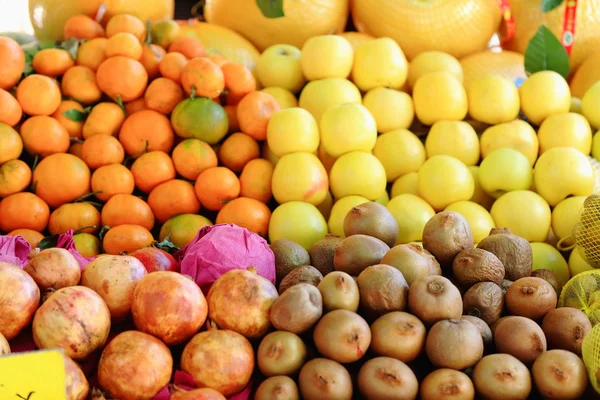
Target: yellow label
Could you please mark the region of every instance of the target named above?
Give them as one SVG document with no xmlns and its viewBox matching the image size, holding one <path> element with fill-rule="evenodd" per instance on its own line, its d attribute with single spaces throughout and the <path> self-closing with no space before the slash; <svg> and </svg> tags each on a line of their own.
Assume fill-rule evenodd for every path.
<svg viewBox="0 0 600 400">
<path fill-rule="evenodd" d="M 0 400 L 66 400 L 65 366 L 62 352 L 58 350 L 43 350 L 30 352 L 12 354 L 0 357 Z"/>
</svg>

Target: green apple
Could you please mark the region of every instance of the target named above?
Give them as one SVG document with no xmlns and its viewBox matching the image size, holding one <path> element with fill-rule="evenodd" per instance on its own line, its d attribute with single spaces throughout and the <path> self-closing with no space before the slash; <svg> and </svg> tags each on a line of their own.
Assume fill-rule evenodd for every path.
<svg viewBox="0 0 600 400">
<path fill-rule="evenodd" d="M 368 41 L 358 45 L 355 52 L 354 63 L 352 70 L 352 79 L 359 89 L 365 92 L 376 87 L 381 86 L 399 90 L 402 88 L 407 79 L 408 71 L 408 64 L 405 56 L 402 50 L 399 46 L 393 39 L 384 37 Z"/>
<path fill-rule="evenodd" d="M 259 80 L 264 87 L 282 87 L 289 90 L 293 93 L 297 93 L 303 86 L 306 80 L 302 72 L 301 61 L 301 51 L 297 47 L 286 44 L 277 44 L 265 49 L 260 56 L 256 66 L 256 73 Z"/>
<path fill-rule="evenodd" d="M 490 153 L 481 163 L 479 169 L 479 181 L 482 189 L 489 195 L 495 198 L 498 198 L 507 192 L 517 190 L 526 190 L 530 188 L 533 177 L 533 171 L 527 157 L 517 150 L 510 148 L 500 148 Z"/>
<path fill-rule="evenodd" d="M 600 161 L 600 135 L 598 134 L 599 130 L 593 137 L 592 142 L 592 147 L 591 154 L 593 158 L 599 161 Z"/>
<path fill-rule="evenodd" d="M 584 154 L 574 148 L 566 147 L 556 147 L 548 150 L 540 156 L 534 168 L 534 180 L 536 191 L 553 207 L 569 196 L 588 196 L 592 194 L 595 183 L 594 173 L 590 162 Z"/>
<path fill-rule="evenodd" d="M 351 44 L 346 38 L 336 35 L 322 35 L 309 38 L 302 47 L 301 64 L 302 71 L 305 77 L 309 81 L 328 78 L 347 78 L 350 74 L 353 63 L 354 52 Z"/>
</svg>

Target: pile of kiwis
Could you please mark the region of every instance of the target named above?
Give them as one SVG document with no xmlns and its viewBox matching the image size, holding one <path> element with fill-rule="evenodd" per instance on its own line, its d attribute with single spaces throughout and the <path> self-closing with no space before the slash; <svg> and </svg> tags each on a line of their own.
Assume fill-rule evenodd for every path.
<svg viewBox="0 0 600 400">
<path fill-rule="evenodd" d="M 476 399 L 574 399 L 594 397 L 581 356 L 582 340 L 592 327 L 587 315 L 575 308 L 556 308 L 561 286 L 550 270 L 532 271 L 532 248 L 527 241 L 504 228 L 491 229 L 490 235 L 475 245 L 467 220 L 456 212 L 444 211 L 433 216 L 424 227 L 421 243 L 397 244 L 398 225 L 386 207 L 376 202 L 367 202 L 351 209 L 344 220 L 345 238 L 329 234 L 306 250 L 296 243 L 283 239 L 270 244 L 275 256 L 280 296 L 271 308 L 270 317 L 275 330 L 263 338 L 258 347 L 257 362 L 260 376 L 254 398 L 258 400 L 383 399 L 463 400 Z"/>
</svg>

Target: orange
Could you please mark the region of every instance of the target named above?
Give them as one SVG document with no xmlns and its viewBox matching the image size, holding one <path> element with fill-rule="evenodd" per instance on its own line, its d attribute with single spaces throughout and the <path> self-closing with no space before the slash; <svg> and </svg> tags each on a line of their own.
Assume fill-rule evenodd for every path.
<svg viewBox="0 0 600 400">
<path fill-rule="evenodd" d="M 95 236 L 91 234 L 87 233 L 78 233 L 73 236 L 73 238 L 76 250 L 84 257 L 89 258 L 98 256 L 101 252 L 101 245 L 99 239 Z"/>
<path fill-rule="evenodd" d="M 146 105 L 144 97 L 140 98 L 124 104 L 125 108 L 126 111 L 128 115 L 131 115 L 137 112 L 148 109 Z"/>
<path fill-rule="evenodd" d="M 143 110 L 127 117 L 120 131 L 119 138 L 128 156 L 135 157 L 147 151 L 162 151 L 166 153 L 170 153 L 174 140 L 174 134 L 169 119 L 165 116 L 153 110 Z"/>
<path fill-rule="evenodd" d="M 255 91 L 248 94 L 241 100 L 237 106 L 237 113 L 238 121 L 241 131 L 251 136 L 257 140 L 265 140 L 266 136 L 267 126 L 273 114 L 281 109 L 275 98 L 271 95 L 267 93 L 259 91 Z"/>
<path fill-rule="evenodd" d="M 238 132 L 231 135 L 222 143 L 219 149 L 219 159 L 224 166 L 235 172 L 241 172 L 245 165 L 250 161 L 259 157 L 260 155 L 259 143 L 250 136 L 246 134 Z"/>
<path fill-rule="evenodd" d="M 222 108 L 226 111 L 229 123 L 229 131 L 232 132 L 239 131 L 239 124 L 237 118 L 237 105 L 226 105 Z"/>
<path fill-rule="evenodd" d="M 150 81 L 160 75 L 159 65 L 166 52 L 163 48 L 157 45 L 153 44 L 145 44 L 142 48 L 142 53 L 140 61 L 146 70 Z"/>
<path fill-rule="evenodd" d="M 133 174 L 123 164 L 112 164 L 110 165 L 103 166 L 94 171 L 91 177 L 91 190 L 94 192 L 97 199 L 104 202 L 108 201 L 111 197 L 117 194 L 132 194 L 135 188 Z"/>
<path fill-rule="evenodd" d="M 186 139 L 181 142 L 173 149 L 172 158 L 175 169 L 177 173 L 186 179 L 195 181 L 200 173 L 208 168 L 217 166 L 218 162 L 217 155 L 210 145 L 198 139 Z"/>
<path fill-rule="evenodd" d="M 57 153 L 66 153 L 70 145 L 70 137 L 67 131 L 56 119 L 46 116 L 33 116 L 26 120 L 21 126 L 20 133 L 23 140 L 24 148 L 32 155 L 37 155 L 44 157 Z"/>
<path fill-rule="evenodd" d="M 213 225 L 210 220 L 203 216 L 195 214 L 180 214 L 170 219 L 162 225 L 159 234 L 159 240 L 161 241 L 168 237 L 171 242 L 177 247 L 181 248 L 193 241 L 199 230 L 206 226 L 210 226 Z"/>
<path fill-rule="evenodd" d="M 257 200 L 251 198 L 239 197 L 227 203 L 219 212 L 216 218 L 216 224 L 234 224 L 247 229 L 264 237 L 268 235 L 268 228 L 271 215 L 270 209 L 263 203 Z"/>
<path fill-rule="evenodd" d="M 32 248 L 37 248 L 40 241 L 44 239 L 44 235 L 39 232 L 29 229 L 17 229 L 12 231 L 7 234 L 9 236 L 20 236 L 24 238 L 28 242 Z"/>
<path fill-rule="evenodd" d="M 86 15 L 76 15 L 69 18 L 66 22 L 64 26 L 63 34 L 65 39 L 74 38 L 87 40 L 102 37 L 105 35 L 104 28 L 98 22 Z"/>
<path fill-rule="evenodd" d="M 81 151 L 81 159 L 87 164 L 90 169 L 94 170 L 100 167 L 112 164 L 119 164 L 123 162 L 125 156 L 123 147 L 116 137 L 109 135 L 94 135 L 84 141 Z"/>
<path fill-rule="evenodd" d="M 125 114 L 120 106 L 111 102 L 103 102 L 95 105 L 91 110 L 83 126 L 82 133 L 83 138 L 87 139 L 95 135 L 117 135 L 125 119 Z"/>
<path fill-rule="evenodd" d="M 105 38 L 101 37 L 84 42 L 79 46 L 76 61 L 77 64 L 87 67 L 94 71 L 96 71 L 100 65 L 106 58 L 105 51 L 109 41 Z"/>
<path fill-rule="evenodd" d="M 103 226 L 115 227 L 119 225 L 128 224 L 132 224 L 139 225 L 151 231 L 154 225 L 154 216 L 147 202 L 136 196 L 125 194 L 116 194 L 109 199 L 102 208 L 101 217 L 101 221 Z"/>
<path fill-rule="evenodd" d="M 69 100 L 63 100 L 60 105 L 58 109 L 51 116 L 58 121 L 67 131 L 71 138 L 82 138 L 82 132 L 84 124 L 83 120 L 79 120 L 79 116 L 85 118 L 83 106 L 79 103 L 75 101 Z M 69 117 L 64 113 L 69 111 L 74 110 L 79 112 L 81 114 L 76 114 L 75 120 Z"/>
<path fill-rule="evenodd" d="M 70 145 L 68 153 L 74 155 L 79 158 L 81 158 L 81 149 L 83 145 L 83 142 L 75 141 L 76 142 L 72 142 L 71 147 Z"/>
<path fill-rule="evenodd" d="M 3 199 L 0 203 L 0 231 L 9 232 L 18 229 L 29 229 L 41 232 L 46 228 L 49 218 L 50 211 L 48 205 L 39 197 L 34 194 L 27 192 L 21 192 L 9 196 Z"/>
<path fill-rule="evenodd" d="M 238 105 L 241 100 L 247 93 L 238 94 L 236 93 L 228 92 L 226 96 L 226 104 L 234 106 Z"/>
<path fill-rule="evenodd" d="M 184 97 L 183 91 L 180 85 L 174 81 L 166 78 L 158 78 L 149 84 L 144 97 L 146 107 L 166 115 L 172 114 L 171 113 L 178 103 L 182 101 Z"/>
<path fill-rule="evenodd" d="M 146 27 L 143 21 L 136 17 L 130 14 L 117 14 L 109 19 L 106 25 L 106 37 L 110 38 L 120 33 L 129 33 L 136 37 L 139 43 L 145 41 L 146 37 Z"/>
<path fill-rule="evenodd" d="M 181 74 L 184 67 L 188 61 L 186 57 L 182 54 L 177 52 L 173 52 L 171 53 L 167 53 L 162 59 L 159 64 L 159 70 L 160 74 L 164 77 L 175 81 L 180 82 L 181 78 Z"/>
<path fill-rule="evenodd" d="M 31 168 L 24 162 L 16 159 L 14 160 L 8 161 L 0 165 L 0 198 L 6 197 L 24 190 L 30 185 L 32 176 Z"/>
<path fill-rule="evenodd" d="M 43 115 L 48 116 L 54 113 L 60 105 L 61 99 L 61 94 L 59 86 L 55 80 L 46 76 L 37 74 L 32 74 L 22 80 L 17 87 L 16 97 L 24 112 L 30 115 Z"/>
<path fill-rule="evenodd" d="M 100 213 L 92 204 L 83 202 L 77 203 L 68 203 L 61 206 L 54 210 L 50 215 L 48 225 L 48 229 L 51 235 L 55 235 L 64 233 L 71 229 L 83 233 L 94 233 L 100 229 Z"/>
<path fill-rule="evenodd" d="M 10 93 L 4 89 L 0 89 L 0 122 L 13 126 L 20 122 L 23 113 L 21 106 L 15 97 Z"/>
<path fill-rule="evenodd" d="M 234 95 L 244 95 L 257 89 L 257 82 L 252 72 L 248 67 L 241 63 L 227 62 L 220 67 L 224 75 L 226 88 Z"/>
<path fill-rule="evenodd" d="M 240 183 L 238 177 L 229 169 L 225 167 L 213 167 L 205 170 L 199 175 L 195 183 L 195 192 L 202 205 L 206 208 L 212 211 L 217 211 L 222 209 L 227 202 L 238 197 L 240 193 Z"/>
<path fill-rule="evenodd" d="M 8 37 L 1 36 L 0 39 L 0 60 L 3 60 L 0 64 L 0 89 L 8 90 L 15 86 L 20 79 L 25 67 L 25 54 L 18 42 Z"/>
<path fill-rule="evenodd" d="M 220 67 L 222 67 L 224 64 L 229 62 L 229 60 L 224 56 L 220 54 L 212 54 L 206 57 L 208 58 L 214 62 Z"/>
<path fill-rule="evenodd" d="M 254 199 L 266 203 L 270 202 L 272 195 L 271 184 L 274 168 L 273 164 L 267 160 L 261 158 L 257 158 L 248 162 L 244 167 L 239 178 L 240 182 L 240 196 Z"/>
<path fill-rule="evenodd" d="M 143 192 L 150 193 L 155 187 L 176 177 L 176 172 L 172 161 L 168 154 L 162 151 L 152 151 L 141 155 L 136 159 L 131 168 L 131 172 L 133 176 L 136 187 Z"/>
<path fill-rule="evenodd" d="M 210 99 L 201 97 L 196 97 L 185 99 L 176 106 L 171 115 L 171 122 L 174 130 L 180 138 L 196 138 L 202 140 L 211 145 L 219 142 L 228 133 L 228 125 L 227 114 L 221 105 Z"/>
<path fill-rule="evenodd" d="M 101 98 L 102 94 L 100 89 L 96 81 L 96 74 L 90 68 L 78 65 L 67 70 L 62 79 L 61 84 L 63 95 L 74 99 L 83 104 L 87 105 L 98 102 Z"/>
<path fill-rule="evenodd" d="M 8 125 L 4 123 L 0 122 L 0 142 L 2 145 L 0 148 L 0 165 L 7 161 L 19 158 L 21 156 L 23 149 L 23 142 L 21 137 L 18 132 Z"/>
<path fill-rule="evenodd" d="M 115 56 L 123 56 L 131 58 L 138 61 L 141 59 L 142 53 L 142 46 L 138 39 L 133 34 L 125 32 L 120 32 L 109 38 L 105 52 L 107 58 Z"/>
<path fill-rule="evenodd" d="M 32 63 L 33 68 L 36 73 L 52 77 L 62 76 L 69 68 L 75 65 L 73 58 L 67 50 L 54 48 L 49 48 L 38 51 L 33 58 Z"/>
<path fill-rule="evenodd" d="M 184 89 L 188 95 L 194 90 L 195 96 L 213 98 L 220 95 L 225 90 L 225 85 L 224 74 L 217 64 L 207 58 L 201 57 L 190 59 L 184 67 L 181 74 L 181 82 Z"/>
<path fill-rule="evenodd" d="M 173 52 L 177 52 L 183 54 L 186 58 L 190 59 L 198 57 L 203 57 L 206 53 L 205 49 L 203 45 L 198 39 L 191 37 L 185 36 L 175 38 L 168 48 L 169 53 Z"/>
<path fill-rule="evenodd" d="M 160 184 L 151 191 L 148 197 L 148 202 L 156 218 L 159 222 L 164 223 L 172 217 L 182 214 L 196 214 L 199 212 L 201 205 L 195 193 L 193 185 L 185 180 L 174 179 Z"/>
<path fill-rule="evenodd" d="M 72 154 L 62 153 L 49 155 L 49 156 L 41 160 L 33 172 L 33 183 L 35 186 L 35 193 L 49 205 L 54 208 L 58 207 L 63 204 L 71 202 L 88 193 L 90 189 L 90 171 L 85 162 Z"/>
<path fill-rule="evenodd" d="M 124 56 L 116 56 L 106 59 L 98 68 L 96 76 L 98 85 L 100 89 L 114 100 L 120 99 L 124 102 L 128 102 L 136 99 L 142 96 L 146 87 L 148 80 L 148 75 L 144 67 L 140 62 Z"/>
<path fill-rule="evenodd" d="M 106 254 L 117 255 L 130 253 L 139 249 L 150 246 L 154 241 L 151 233 L 146 229 L 137 225 L 121 225 L 109 230 L 103 238 L 103 247 Z"/>
</svg>

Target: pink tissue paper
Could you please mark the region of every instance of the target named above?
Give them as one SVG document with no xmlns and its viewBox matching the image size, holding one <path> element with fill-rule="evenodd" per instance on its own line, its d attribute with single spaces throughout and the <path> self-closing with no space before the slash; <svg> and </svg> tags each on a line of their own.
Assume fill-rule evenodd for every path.
<svg viewBox="0 0 600 400">
<path fill-rule="evenodd" d="M 8 263 L 24 268 L 28 261 L 27 257 L 32 249 L 28 242 L 21 236 L 8 236 L 0 235 L 0 261 Z"/>
</svg>

